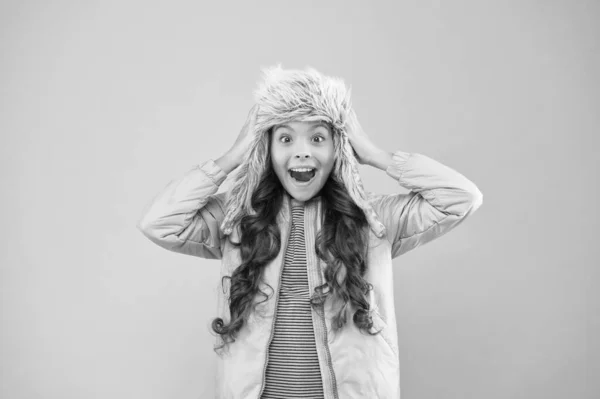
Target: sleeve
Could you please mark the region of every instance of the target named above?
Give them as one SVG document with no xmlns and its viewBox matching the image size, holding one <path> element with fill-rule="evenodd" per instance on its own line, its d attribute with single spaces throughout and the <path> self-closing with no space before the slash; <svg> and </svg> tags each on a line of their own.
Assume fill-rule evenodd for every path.
<svg viewBox="0 0 600 399">
<path fill-rule="evenodd" d="M 473 182 L 454 170 L 422 154 L 397 151 L 392 153 L 393 163 L 387 168 L 386 173 L 404 187 L 410 190 L 408 194 L 374 195 L 371 204 L 387 230 L 387 238 L 391 245 L 393 259 L 439 237 L 456 227 L 481 206 L 483 195 Z"/>
<path fill-rule="evenodd" d="M 137 224 L 137 228 L 149 239 L 156 244 L 168 250 L 184 254 L 210 259 L 222 259 L 221 242 L 223 235 L 219 227 L 224 217 L 224 193 L 215 194 L 227 175 L 212 159 L 200 164 L 195 166 L 180 177 L 169 182 L 163 190 L 159 192 L 145 208 L 142 215 Z"/>
</svg>

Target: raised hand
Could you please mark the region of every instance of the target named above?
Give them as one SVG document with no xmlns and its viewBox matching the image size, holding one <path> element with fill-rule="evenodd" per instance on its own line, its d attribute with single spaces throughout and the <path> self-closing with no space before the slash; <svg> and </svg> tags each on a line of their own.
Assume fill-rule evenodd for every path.
<svg viewBox="0 0 600 399">
<path fill-rule="evenodd" d="M 254 127 L 259 109 L 258 104 L 255 104 L 250 110 L 246 120 L 234 144 L 229 151 L 235 155 L 241 157 L 249 151 L 252 141 L 253 137 Z"/>
<path fill-rule="evenodd" d="M 258 103 L 252 107 L 242 128 L 238 135 L 234 144 L 225 154 L 215 161 L 226 173 L 228 173 L 239 166 L 244 156 L 250 149 L 253 138 L 253 134 L 259 108 Z"/>
<path fill-rule="evenodd" d="M 347 123 L 346 121 L 347 129 L 346 128 L 349 140 L 353 148 L 358 161 L 361 164 L 366 164 L 370 165 L 377 155 L 382 152 L 370 139 L 364 131 L 358 121 L 355 111 L 352 109 L 349 113 Z"/>
</svg>

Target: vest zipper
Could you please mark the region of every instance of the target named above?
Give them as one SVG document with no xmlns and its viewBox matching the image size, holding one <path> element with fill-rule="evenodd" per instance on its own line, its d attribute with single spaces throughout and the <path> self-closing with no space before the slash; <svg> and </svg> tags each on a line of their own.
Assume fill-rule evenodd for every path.
<svg viewBox="0 0 600 399">
<path fill-rule="evenodd" d="M 323 328 L 324 336 L 324 345 L 326 349 L 328 369 L 329 371 L 333 387 L 333 393 L 335 399 L 339 399 L 337 387 L 337 383 L 335 375 L 333 368 L 330 349 L 328 343 L 327 327 L 325 317 L 325 307 L 323 304 L 323 309 L 320 315 L 321 323 Z M 319 267 L 319 284 L 322 285 L 324 284 L 323 279 L 323 274 L 321 268 Z M 320 225 L 322 226 L 324 220 L 324 216 L 322 213 L 321 216 Z M 317 255 L 316 264 L 317 266 L 320 266 L 320 261 Z"/>
<path fill-rule="evenodd" d="M 321 318 L 324 334 L 324 344 L 326 349 L 327 355 L 327 359 L 328 367 L 333 386 L 334 398 L 339 399 L 337 388 L 337 384 L 332 364 L 331 357 L 330 349 L 328 344 L 327 329 L 325 318 L 325 308 L 323 305 L 323 310 L 321 313 Z M 320 284 L 323 285 L 323 280 L 322 275 L 320 270 L 319 275 Z M 319 262 L 317 259 L 317 264 Z"/>
<path fill-rule="evenodd" d="M 288 246 L 290 240 L 292 227 L 292 215 L 291 204 L 288 203 L 289 207 L 289 224 L 288 235 L 282 256 L 282 262 L 279 277 L 279 282 L 276 294 L 276 298 L 273 318 L 270 335 L 267 345 L 266 350 L 266 358 L 263 371 L 262 385 L 258 397 L 260 399 L 262 395 L 265 388 L 266 372 L 267 367 L 269 358 L 269 349 L 271 342 L 273 338 L 276 318 L 277 314 L 277 308 L 281 286 L 284 264 L 285 266 L 285 257 Z"/>
</svg>

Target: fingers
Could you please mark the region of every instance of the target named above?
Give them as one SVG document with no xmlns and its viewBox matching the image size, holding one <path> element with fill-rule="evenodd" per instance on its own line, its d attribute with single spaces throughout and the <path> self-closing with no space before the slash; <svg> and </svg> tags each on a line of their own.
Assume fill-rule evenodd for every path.
<svg viewBox="0 0 600 399">
<path fill-rule="evenodd" d="M 352 131 L 351 135 L 356 130 L 359 128 L 357 117 L 355 112 L 354 109 L 351 109 L 348 114 L 348 118 L 347 123 L 349 127 L 350 128 L 348 129 Z"/>
<path fill-rule="evenodd" d="M 258 106 L 258 104 L 254 104 L 251 108 L 248 113 L 248 117 L 250 117 L 255 114 L 256 109 Z"/>
<path fill-rule="evenodd" d="M 251 127 L 255 124 L 257 117 L 259 108 L 259 104 L 255 104 L 250 110 L 244 125 L 244 129 L 247 129 Z"/>
</svg>

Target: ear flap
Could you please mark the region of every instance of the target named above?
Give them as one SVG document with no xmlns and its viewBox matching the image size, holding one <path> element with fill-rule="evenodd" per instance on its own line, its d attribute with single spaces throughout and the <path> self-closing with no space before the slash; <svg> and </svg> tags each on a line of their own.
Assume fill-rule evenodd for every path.
<svg viewBox="0 0 600 399">
<path fill-rule="evenodd" d="M 239 166 L 240 170 L 236 175 L 232 184 L 232 188 L 226 202 L 226 210 L 225 217 L 221 225 L 221 229 L 225 235 L 231 234 L 234 225 L 240 220 L 243 215 L 252 215 L 256 213 L 251 204 L 252 195 L 259 185 L 261 178 L 266 170 L 269 157 L 269 144 L 268 129 L 255 130 L 254 140 L 249 151 Z"/>
</svg>

